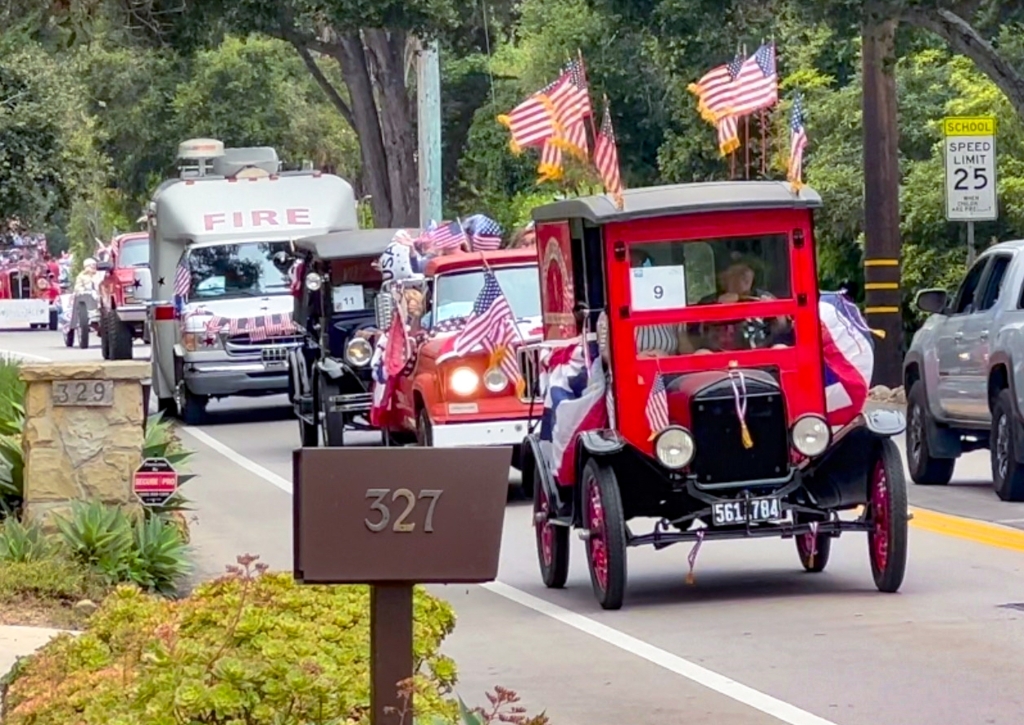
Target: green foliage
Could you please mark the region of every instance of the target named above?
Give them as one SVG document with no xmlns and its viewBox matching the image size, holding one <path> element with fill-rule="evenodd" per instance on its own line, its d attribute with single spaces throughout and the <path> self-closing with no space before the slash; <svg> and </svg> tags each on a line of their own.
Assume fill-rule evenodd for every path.
<svg viewBox="0 0 1024 725">
<path fill-rule="evenodd" d="M 7 692 L 5 722 L 11 725 L 37 725 L 199 722 L 215 724 L 304 725 L 367 721 L 369 698 L 369 592 L 366 586 L 302 586 L 289 574 L 265 574 L 253 557 L 240 557 L 241 564 L 224 578 L 198 586 L 189 597 L 174 601 L 148 596 L 136 589 L 121 588 L 108 597 L 89 621 L 88 630 L 78 638 L 61 637 L 48 644 L 13 675 Z M 449 723 L 457 716 L 457 704 L 447 699 L 455 678 L 454 664 L 438 652 L 441 642 L 453 629 L 455 618 L 450 606 L 417 587 L 414 604 L 414 649 L 419 673 L 414 680 L 416 716 L 428 722 L 436 716 Z"/>
<path fill-rule="evenodd" d="M 68 517 L 55 517 L 61 540 L 72 559 L 95 570 L 109 583 L 131 582 L 147 590 L 163 593 L 172 593 L 180 581 L 190 570 L 187 554 L 187 546 L 179 528 L 165 518 L 157 516 L 140 516 L 133 521 L 119 507 L 111 507 L 94 501 L 89 503 L 75 502 Z"/>
<path fill-rule="evenodd" d="M 13 516 L 8 516 L 0 526 L 0 561 L 22 563 L 38 561 L 49 557 L 55 552 L 54 542 L 47 537 L 37 523 L 24 524 Z"/>
<path fill-rule="evenodd" d="M 105 586 L 91 570 L 58 555 L 27 561 L 10 561 L 0 560 L 0 606 L 9 606 L 21 604 L 52 605 L 67 608 L 82 600 L 101 600 L 106 591 Z"/>
</svg>

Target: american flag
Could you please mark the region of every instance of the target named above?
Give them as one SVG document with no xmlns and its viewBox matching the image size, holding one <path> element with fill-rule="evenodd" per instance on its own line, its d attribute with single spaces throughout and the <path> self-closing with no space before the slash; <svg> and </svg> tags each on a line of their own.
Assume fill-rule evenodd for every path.
<svg viewBox="0 0 1024 725">
<path fill-rule="evenodd" d="M 648 397 L 645 410 L 647 420 L 652 432 L 652 437 L 669 425 L 667 394 L 663 376 L 658 372 Z"/>
<path fill-rule="evenodd" d="M 183 312 L 185 304 L 187 300 L 191 285 L 191 275 L 187 263 L 187 259 L 183 256 L 179 262 L 175 273 L 173 294 L 174 298 L 173 302 L 176 310 L 179 315 Z"/>
<path fill-rule="evenodd" d="M 463 328 L 467 321 L 467 317 L 454 317 L 443 320 L 432 326 L 431 335 L 445 334 L 457 331 Z"/>
<path fill-rule="evenodd" d="M 443 223 L 428 233 L 428 243 L 431 248 L 436 249 L 451 249 L 460 247 L 467 240 L 467 235 L 459 219 L 448 223 Z"/>
<path fill-rule="evenodd" d="M 556 180 L 561 179 L 564 173 L 562 148 L 558 146 L 553 137 L 545 141 L 541 155 L 541 159 L 538 168 L 539 177 L 537 183 L 539 184 L 551 180 Z"/>
<path fill-rule="evenodd" d="M 759 47 L 757 51 L 743 63 L 739 73 L 732 84 L 731 96 L 729 101 L 728 114 L 741 117 L 775 105 L 778 100 L 778 78 L 776 64 L 775 48 L 773 44 L 766 44 Z"/>
<path fill-rule="evenodd" d="M 564 91 L 552 97 L 552 105 L 555 111 L 555 118 L 567 150 L 581 158 L 587 158 L 589 151 L 584 121 L 593 114 L 582 58 L 570 61 L 563 70 L 559 80 L 564 79 Z"/>
<path fill-rule="evenodd" d="M 594 164 L 602 179 L 607 193 L 612 195 L 619 209 L 623 208 L 624 202 L 622 193 L 623 189 L 616 141 L 608 101 L 605 97 L 602 124 L 595 143 Z"/>
<path fill-rule="evenodd" d="M 496 221 L 482 214 L 476 214 L 466 219 L 463 226 L 469 237 L 471 249 L 475 251 L 494 251 L 500 247 L 502 239 L 502 228 Z"/>
<path fill-rule="evenodd" d="M 791 137 L 791 145 L 787 177 L 794 189 L 798 189 L 803 185 L 802 178 L 803 152 L 808 142 L 805 125 L 805 113 L 801 97 L 799 95 L 794 98 L 790 119 Z"/>
<path fill-rule="evenodd" d="M 556 98 L 570 90 L 565 76 L 561 76 L 541 90 L 533 94 L 513 109 L 509 114 L 498 116 L 497 120 L 508 128 L 511 133 L 510 145 L 514 153 L 518 153 L 527 147 L 540 145 L 554 135 L 556 122 L 551 108 Z"/>
<path fill-rule="evenodd" d="M 720 152 L 724 157 L 736 150 L 740 145 L 738 134 L 738 126 L 736 117 L 731 115 L 725 115 L 716 124 Z"/>
<path fill-rule="evenodd" d="M 488 269 L 485 273 L 485 282 L 475 302 L 473 310 L 467 321 L 465 326 L 454 341 L 454 350 L 458 355 L 466 354 L 480 344 L 493 356 L 500 354 L 500 368 L 510 380 L 518 382 L 521 378 L 516 357 L 511 350 L 512 345 L 520 339 L 515 317 L 492 270 Z"/>
<path fill-rule="evenodd" d="M 698 109 L 703 117 L 710 123 L 716 123 L 728 110 L 733 98 L 733 83 L 739 75 L 743 65 L 743 57 L 738 53 L 732 61 L 712 69 L 694 84 L 689 85 L 689 90 L 698 97 Z"/>
</svg>

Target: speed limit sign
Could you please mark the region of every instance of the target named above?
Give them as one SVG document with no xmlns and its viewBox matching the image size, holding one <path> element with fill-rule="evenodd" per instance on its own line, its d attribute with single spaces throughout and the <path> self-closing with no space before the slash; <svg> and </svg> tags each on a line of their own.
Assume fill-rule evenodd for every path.
<svg viewBox="0 0 1024 725">
<path fill-rule="evenodd" d="M 998 209 L 996 189 L 995 117 L 947 117 L 943 121 L 945 143 L 946 218 L 950 221 L 977 221 L 994 220 L 998 218 Z"/>
</svg>

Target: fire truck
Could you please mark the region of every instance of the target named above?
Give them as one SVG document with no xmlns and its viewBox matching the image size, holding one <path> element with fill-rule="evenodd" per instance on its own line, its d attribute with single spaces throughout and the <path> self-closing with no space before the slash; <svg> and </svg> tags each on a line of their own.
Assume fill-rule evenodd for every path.
<svg viewBox="0 0 1024 725">
<path fill-rule="evenodd" d="M 38 258 L 26 258 L 0 262 L 0 329 L 21 327 L 26 325 L 32 329 L 44 328 L 57 329 L 57 313 L 53 302 L 59 293 L 58 280 L 49 278 L 47 264 Z"/>
<path fill-rule="evenodd" d="M 98 268 L 107 272 L 100 286 L 100 329 L 102 341 L 102 354 L 105 359 L 131 359 L 133 340 L 147 338 L 146 328 L 147 302 L 151 293 L 152 281 L 148 264 L 149 254 L 148 234 L 144 232 L 135 232 L 116 236 L 108 245 L 109 259 L 98 262 Z"/>
<path fill-rule="evenodd" d="M 202 422 L 209 399 L 233 396 L 263 396 L 288 392 L 288 353 L 302 342 L 301 332 L 292 321 L 292 291 L 296 262 L 293 239 L 359 228 L 353 187 L 340 177 L 316 171 L 283 171 L 275 150 L 267 147 L 226 149 L 217 139 L 194 139 L 179 144 L 179 176 L 161 183 L 147 208 L 152 296 L 149 315 L 153 367 L 152 384 L 161 410 L 175 414 L 187 424 Z"/>
</svg>

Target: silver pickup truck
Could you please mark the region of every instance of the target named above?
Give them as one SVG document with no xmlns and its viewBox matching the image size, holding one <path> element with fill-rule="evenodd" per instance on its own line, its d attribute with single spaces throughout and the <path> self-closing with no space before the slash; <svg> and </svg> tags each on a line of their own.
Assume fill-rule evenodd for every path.
<svg viewBox="0 0 1024 725">
<path fill-rule="evenodd" d="M 1024 240 L 1000 243 L 984 251 L 968 271 L 955 295 L 950 297 L 944 289 L 925 289 L 916 294 L 916 307 L 931 314 L 913 338 L 903 364 L 908 410 L 906 441 L 908 465 L 913 481 L 921 485 L 944 485 L 950 481 L 956 459 L 964 452 L 984 448 L 990 449 L 994 490 L 1003 501 L 1024 501 L 1024 287 Z"/>
</svg>

